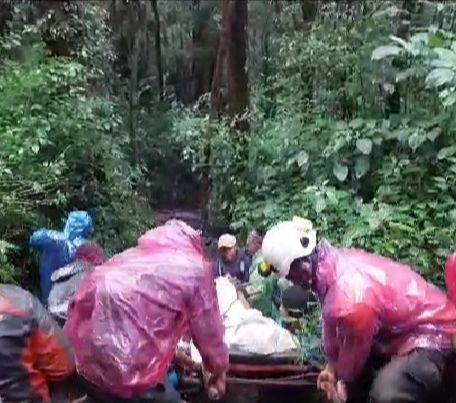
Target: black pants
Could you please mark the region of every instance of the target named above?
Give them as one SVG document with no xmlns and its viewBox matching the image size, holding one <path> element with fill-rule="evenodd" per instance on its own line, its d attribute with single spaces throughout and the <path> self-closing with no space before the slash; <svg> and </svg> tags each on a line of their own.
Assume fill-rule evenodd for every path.
<svg viewBox="0 0 456 403">
<path fill-rule="evenodd" d="M 388 362 L 381 366 L 370 365 L 360 383 L 351 386 L 349 402 L 354 403 L 448 403 L 453 402 L 454 389 L 453 385 L 456 381 L 452 372 L 453 364 L 452 360 L 435 350 L 418 349 L 404 356 L 394 357 Z"/>
</svg>

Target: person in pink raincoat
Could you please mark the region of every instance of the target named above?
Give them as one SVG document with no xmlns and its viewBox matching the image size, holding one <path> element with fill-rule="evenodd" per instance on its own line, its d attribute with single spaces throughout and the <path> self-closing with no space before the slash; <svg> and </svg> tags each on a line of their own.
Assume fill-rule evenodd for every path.
<svg viewBox="0 0 456 403">
<path fill-rule="evenodd" d="M 224 327 L 219 311 L 215 288 L 209 264 L 204 261 L 201 238 L 197 232 L 181 221 L 172 220 L 140 237 L 137 246 L 127 250 L 96 267 L 86 275 L 70 303 L 65 331 L 73 345 L 78 373 L 92 391 L 101 391 L 103 399 L 110 402 L 179 402 L 180 398 L 166 380 L 167 370 L 174 357 L 178 341 L 188 332 L 201 354 L 205 371 L 208 376 L 208 387 L 216 389 L 220 394 L 224 392 L 225 375 L 228 368 L 228 349 L 224 342 Z"/>
<path fill-rule="evenodd" d="M 453 341 L 456 334 L 456 307 L 446 294 L 425 280 L 408 266 L 361 250 L 335 248 L 324 239 L 317 242 L 316 232 L 308 220 L 296 218 L 291 221 L 280 222 L 266 233 L 262 246 L 262 251 L 271 271 L 301 286 L 312 289 L 318 297 L 322 307 L 323 341 L 327 365 L 319 376 L 318 385 L 332 401 L 338 402 L 355 399 L 354 391 L 367 389 L 370 401 L 376 403 L 442 403 L 450 401 L 445 379 L 452 367 Z"/>
<path fill-rule="evenodd" d="M 445 280 L 449 296 L 452 301 L 456 301 L 456 252 L 453 252 L 447 259 L 445 266 Z"/>
</svg>

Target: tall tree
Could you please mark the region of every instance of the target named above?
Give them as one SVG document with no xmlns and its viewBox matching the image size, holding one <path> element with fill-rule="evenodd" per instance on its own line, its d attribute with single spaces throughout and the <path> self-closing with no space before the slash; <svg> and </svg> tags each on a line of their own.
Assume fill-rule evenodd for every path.
<svg viewBox="0 0 456 403">
<path fill-rule="evenodd" d="M 301 0 L 301 5 L 302 17 L 305 25 L 306 25 L 312 22 L 315 18 L 317 14 L 318 10 L 319 1 L 317 0 Z"/>
<path fill-rule="evenodd" d="M 213 117 L 221 115 L 224 103 L 226 102 L 223 88 L 224 82 L 225 63 L 227 56 L 227 45 L 229 33 L 228 22 L 227 16 L 228 12 L 229 0 L 222 0 L 221 3 L 222 9 L 221 13 L 222 17 L 216 63 L 212 82 L 211 93 L 211 113 Z"/>
<path fill-rule="evenodd" d="M 248 37 L 247 34 L 248 12 L 248 7 L 247 0 L 232 0 L 229 2 L 228 15 L 228 24 L 229 28 L 228 45 L 228 56 L 227 60 L 228 70 L 228 88 L 229 110 L 230 114 L 236 114 L 244 112 L 249 103 L 248 80 L 247 70 L 246 66 Z"/>
<path fill-rule="evenodd" d="M 122 50 L 123 60 L 119 60 L 121 65 L 122 75 L 127 78 L 128 117 L 128 124 L 130 140 L 135 161 L 139 153 L 136 131 L 137 122 L 138 118 L 137 114 L 140 102 L 141 93 L 145 91 L 141 87 L 141 68 L 149 58 L 144 58 L 149 48 L 148 43 L 148 31 L 149 24 L 152 20 L 152 4 L 148 1 L 126 2 L 116 0 L 111 3 L 111 25 L 118 36 L 119 46 Z"/>
<path fill-rule="evenodd" d="M 154 23 L 155 45 L 156 66 L 158 79 L 159 97 L 162 101 L 164 97 L 164 92 L 163 69 L 162 63 L 161 40 L 161 32 L 160 17 L 157 2 L 157 0 L 153 0 L 152 5 L 154 16 Z"/>
<path fill-rule="evenodd" d="M 226 104 L 228 114 L 233 115 L 242 113 L 247 109 L 249 104 L 248 75 L 246 66 L 248 37 L 247 33 L 248 15 L 248 7 L 247 0 L 222 0 L 222 17 L 221 30 L 216 65 L 213 79 L 211 97 L 211 103 L 213 115 L 221 115 Z"/>
</svg>

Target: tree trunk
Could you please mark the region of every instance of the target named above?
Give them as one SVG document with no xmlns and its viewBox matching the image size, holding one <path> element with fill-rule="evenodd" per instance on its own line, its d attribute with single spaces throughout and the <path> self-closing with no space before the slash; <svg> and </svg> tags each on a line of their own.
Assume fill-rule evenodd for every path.
<svg viewBox="0 0 456 403">
<path fill-rule="evenodd" d="M 133 35 L 131 51 L 129 57 L 130 80 L 129 81 L 129 135 L 133 150 L 134 160 L 136 163 L 138 159 L 138 154 L 136 134 L 136 121 L 137 117 L 136 114 L 138 103 L 138 73 L 139 67 L 140 45 L 139 33 L 135 32 Z"/>
<path fill-rule="evenodd" d="M 211 89 L 211 116 L 214 118 L 219 116 L 222 112 L 224 101 L 223 86 L 225 67 L 225 61 L 227 57 L 227 45 L 229 33 L 229 28 L 227 15 L 228 13 L 229 0 L 222 0 L 222 18 L 216 62 Z"/>
<path fill-rule="evenodd" d="M 317 14 L 319 1 L 317 0 L 301 0 L 301 8 L 303 21 L 306 26 L 310 23 L 314 21 Z"/>
<path fill-rule="evenodd" d="M 164 98 L 164 92 L 163 69 L 162 63 L 161 40 L 161 31 L 159 11 L 158 9 L 157 0 L 153 0 L 152 3 L 153 10 L 155 22 L 154 26 L 155 36 L 155 44 L 156 62 L 156 66 L 158 78 L 159 95 L 159 99 L 162 101 Z"/>
<path fill-rule="evenodd" d="M 225 101 L 228 107 L 228 113 L 233 116 L 242 113 L 248 108 L 249 102 L 248 79 L 246 66 L 247 54 L 247 45 L 248 41 L 247 34 L 248 13 L 247 0 L 222 0 L 222 23 L 218 49 L 217 60 L 212 84 L 211 99 L 211 104 L 212 116 L 218 116 L 223 112 L 223 108 Z M 226 91 L 224 91 L 224 83 L 226 86 Z"/>
<path fill-rule="evenodd" d="M 248 39 L 247 29 L 248 17 L 248 9 L 247 0 L 222 0 L 222 21 L 216 62 L 211 91 L 211 117 L 214 119 L 218 118 L 225 112 L 232 116 L 236 116 L 245 112 L 249 104 L 248 79 L 246 67 Z M 207 207 L 209 203 L 211 191 L 210 170 L 212 133 L 210 127 L 207 132 L 204 150 L 204 163 L 202 183 L 203 199 L 203 205 Z M 248 131 L 249 127 L 247 120 L 239 118 L 235 124 L 236 132 L 241 133 Z M 208 212 L 205 208 L 203 220 L 207 223 Z M 237 141 L 241 142 L 246 140 L 244 136 L 240 136 Z M 240 156 L 241 162 L 245 161 L 245 156 Z M 242 148 L 247 152 L 247 147 Z M 227 108 L 223 107 L 226 103 Z"/>
<path fill-rule="evenodd" d="M 139 69 L 142 46 L 146 39 L 147 25 L 150 18 L 150 10 L 149 3 L 145 2 L 130 2 L 128 8 L 129 25 L 128 36 L 128 63 L 130 75 L 129 80 L 129 135 L 133 150 L 134 159 L 137 163 L 139 156 L 138 144 L 136 136 L 137 111 L 140 97 L 139 90 Z"/>
<path fill-rule="evenodd" d="M 230 0 L 228 8 L 228 23 L 229 31 L 227 48 L 228 82 L 228 89 L 229 111 L 231 115 L 242 114 L 248 107 L 249 103 L 248 80 L 247 70 L 246 66 L 248 37 L 247 33 L 248 15 L 248 7 L 247 0 Z"/>
</svg>

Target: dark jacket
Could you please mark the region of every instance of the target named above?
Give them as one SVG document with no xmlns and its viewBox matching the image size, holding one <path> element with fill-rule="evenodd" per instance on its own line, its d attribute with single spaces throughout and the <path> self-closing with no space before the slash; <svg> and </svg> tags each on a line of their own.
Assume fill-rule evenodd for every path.
<svg viewBox="0 0 456 403">
<path fill-rule="evenodd" d="M 223 258 L 219 257 L 215 262 L 214 269 L 214 278 L 222 277 L 229 274 L 231 276 L 237 279 L 243 283 L 247 283 L 249 280 L 249 272 L 252 260 L 251 256 L 243 249 L 239 249 L 237 254 L 236 259 L 233 263 L 226 262 Z"/>
<path fill-rule="evenodd" d="M 74 372 L 75 368 L 73 354 L 69 343 L 64 334 L 39 301 L 30 293 L 16 286 L 1 284 L 0 290 L 0 400 L 7 402 L 22 402 L 27 403 L 50 402 L 49 382 L 59 382 L 64 380 Z"/>
</svg>

